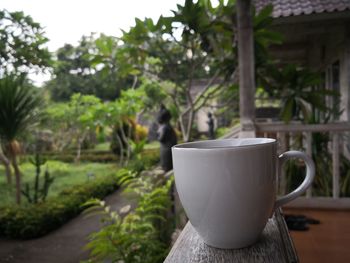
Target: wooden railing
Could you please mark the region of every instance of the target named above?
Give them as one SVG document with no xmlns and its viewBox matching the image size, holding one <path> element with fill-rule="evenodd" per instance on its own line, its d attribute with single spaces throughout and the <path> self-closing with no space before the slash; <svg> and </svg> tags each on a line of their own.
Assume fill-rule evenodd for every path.
<svg viewBox="0 0 350 263">
<path fill-rule="evenodd" d="M 239 136 L 239 134 L 241 130 L 241 125 L 239 124 L 237 124 L 233 127 L 232 127 L 230 131 L 219 138 L 217 139 L 221 139 L 238 138 Z"/>
<path fill-rule="evenodd" d="M 281 209 L 278 209 L 272 218 L 268 220 L 267 224 L 258 242 L 249 247 L 240 249 L 219 249 L 206 245 L 190 223 L 188 222 L 178 238 L 164 262 L 165 263 L 185 263 L 189 262 L 194 263 L 225 263 L 242 262 L 293 263 L 299 262 L 296 253 L 295 249 L 282 214 Z"/>
<path fill-rule="evenodd" d="M 312 154 L 312 133 L 331 133 L 331 148 L 329 149 L 332 155 L 332 198 L 318 197 L 312 197 L 312 187 L 307 191 L 306 198 L 300 198 L 291 205 L 298 206 L 332 208 L 350 208 L 350 198 L 340 198 L 340 134 L 346 132 L 350 132 L 350 122 L 341 122 L 325 124 L 308 124 L 294 123 L 286 124 L 277 122 L 265 123 L 256 122 L 256 126 L 257 136 L 274 137 L 278 139 L 281 152 L 287 151 L 289 143 L 288 138 L 292 138 L 294 134 L 303 134 L 304 142 L 303 140 L 303 145 L 306 149 L 306 153 L 311 156 Z M 279 184 L 283 191 L 286 187 L 286 175 L 282 172 Z"/>
<path fill-rule="evenodd" d="M 202 240 L 198 235 L 189 222 L 180 235 L 165 261 L 166 263 L 191 262 L 279 262 L 298 262 L 297 256 L 280 209 L 279 209 L 268 223 L 259 242 L 248 248 L 236 250 L 224 250 L 212 248 L 204 244 Z M 340 198 L 339 172 L 340 160 L 339 162 L 340 146 L 340 133 L 346 132 L 350 131 L 350 123 L 334 123 L 328 124 L 306 125 L 298 123 L 285 124 L 281 123 L 256 123 L 256 131 L 258 136 L 265 135 L 265 137 L 274 137 L 278 139 L 281 152 L 289 150 L 287 138 L 294 134 L 299 133 L 304 134 L 305 141 L 303 143 L 308 154 L 312 156 L 312 133 L 319 132 L 331 133 L 332 139 L 332 145 L 331 149 L 332 154 L 333 188 L 333 196 L 324 198 L 316 197 L 312 197 L 312 191 L 308 191 L 306 198 L 299 198 L 294 202 L 294 206 L 332 208 L 350 208 L 350 198 Z M 177 215 L 184 214 L 175 189 L 174 188 L 173 199 L 175 204 L 174 210 Z M 222 138 L 228 138 L 237 137 L 239 132 L 239 127 L 237 126 L 228 134 Z M 184 215 L 182 224 L 187 220 Z M 286 177 L 282 175 L 284 182 Z"/>
</svg>

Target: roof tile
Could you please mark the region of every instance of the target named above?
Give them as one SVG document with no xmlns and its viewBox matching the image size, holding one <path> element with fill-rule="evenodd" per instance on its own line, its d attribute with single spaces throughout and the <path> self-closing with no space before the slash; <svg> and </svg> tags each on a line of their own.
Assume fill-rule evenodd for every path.
<svg viewBox="0 0 350 263">
<path fill-rule="evenodd" d="M 350 0 L 254 0 L 256 8 L 258 12 L 265 6 L 271 3 L 274 7 L 272 16 L 276 18 L 280 17 L 295 16 L 301 15 L 305 14 L 306 15 L 314 13 L 333 12 L 339 11 L 343 11 L 347 9 L 350 10 Z"/>
</svg>

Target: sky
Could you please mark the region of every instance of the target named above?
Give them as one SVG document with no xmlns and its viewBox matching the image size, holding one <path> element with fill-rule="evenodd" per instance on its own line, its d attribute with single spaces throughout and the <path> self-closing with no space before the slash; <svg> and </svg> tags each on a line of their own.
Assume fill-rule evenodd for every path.
<svg viewBox="0 0 350 263">
<path fill-rule="evenodd" d="M 176 3 L 182 4 L 185 0 L 86 0 L 0 0 L 0 9 L 6 9 L 9 11 L 23 11 L 26 15 L 30 15 L 35 22 L 39 22 L 45 31 L 45 36 L 49 38 L 48 47 L 50 51 L 54 51 L 61 47 L 66 43 L 77 44 L 82 35 L 90 35 L 91 32 L 102 33 L 119 37 L 121 33 L 120 29 L 127 30 L 129 27 L 134 25 L 135 17 L 141 18 L 148 17 L 152 18 L 156 20 L 161 14 L 166 15 L 171 15 L 171 10 L 176 9 Z M 40 85 L 42 81 L 47 80 L 50 76 L 32 76 L 33 80 Z"/>
<path fill-rule="evenodd" d="M 126 30 L 131 26 L 133 26 L 135 17 L 141 18 L 148 17 L 156 19 L 162 14 L 167 15 L 171 15 L 171 10 L 176 9 L 176 4 L 185 2 L 182 0 L 88 0 L 0 0 L 0 9 L 6 9 L 9 11 L 22 11 L 26 14 L 31 16 L 35 21 L 40 23 L 45 30 L 46 36 L 51 40 L 48 44 L 49 50 L 53 51 L 67 43 L 76 44 L 82 35 L 90 35 L 91 32 L 103 33 L 116 36 L 120 35 L 120 29 Z"/>
</svg>

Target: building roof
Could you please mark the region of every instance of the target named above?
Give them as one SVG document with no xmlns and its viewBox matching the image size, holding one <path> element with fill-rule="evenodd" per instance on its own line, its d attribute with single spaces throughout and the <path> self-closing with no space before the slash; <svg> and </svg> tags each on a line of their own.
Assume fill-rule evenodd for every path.
<svg viewBox="0 0 350 263">
<path fill-rule="evenodd" d="M 350 0 L 255 0 L 255 6 L 257 11 L 259 11 L 265 6 L 269 4 L 273 4 L 273 11 L 272 16 L 275 18 L 283 17 L 304 15 L 324 13 L 338 12 L 341 11 L 350 10 Z"/>
</svg>

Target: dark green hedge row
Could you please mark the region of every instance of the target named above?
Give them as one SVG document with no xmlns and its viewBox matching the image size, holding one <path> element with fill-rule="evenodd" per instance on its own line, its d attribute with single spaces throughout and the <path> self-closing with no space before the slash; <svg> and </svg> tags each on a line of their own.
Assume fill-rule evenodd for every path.
<svg viewBox="0 0 350 263">
<path fill-rule="evenodd" d="M 108 163 L 112 162 L 117 163 L 119 159 L 117 156 L 111 153 L 107 153 L 109 154 L 101 154 L 97 155 L 91 154 L 82 154 L 80 158 L 81 163 L 82 162 L 91 162 Z M 71 163 L 75 161 L 76 155 L 63 153 L 61 154 L 52 154 L 48 155 L 44 154 L 44 155 L 47 159 L 60 161 L 64 162 Z"/>
<path fill-rule="evenodd" d="M 111 152 L 105 151 L 85 152 L 85 151 L 81 153 L 80 161 L 83 162 L 88 162 L 111 163 L 118 163 L 119 159 L 119 157 Z M 49 152 L 43 154 L 43 156 L 50 160 L 55 160 L 70 163 L 75 161 L 76 155 L 73 153 L 68 151 L 68 152 L 57 153 L 53 152 L 49 153 Z M 154 163 L 158 162 L 159 160 L 159 149 L 150 150 L 144 150 L 142 154 L 142 158 L 151 159 L 152 159 Z"/>
<path fill-rule="evenodd" d="M 146 169 L 153 166 L 158 164 L 160 160 L 160 150 L 158 149 L 151 149 L 149 150 L 144 150 L 141 155 L 141 159 L 144 163 L 146 167 L 144 168 Z"/>
<path fill-rule="evenodd" d="M 11 206 L 0 208 L 0 236 L 12 238 L 25 239 L 40 237 L 57 228 L 76 216 L 83 210 L 82 204 L 92 198 L 103 198 L 117 189 L 114 177 L 110 176 L 110 177 L 98 179 L 84 184 L 84 185 L 75 186 L 65 190 L 55 197 L 47 200 L 47 202 L 39 204 L 29 204 L 25 206 Z"/>
<path fill-rule="evenodd" d="M 113 153 L 109 150 L 102 150 L 86 149 L 82 149 L 81 151 L 81 155 L 88 155 L 92 154 L 95 155 L 100 155 L 111 154 Z M 77 151 L 75 150 L 68 149 L 61 152 L 50 151 L 42 152 L 42 154 L 49 155 L 66 154 L 70 155 L 74 155 L 74 157 L 77 153 Z"/>
<path fill-rule="evenodd" d="M 39 237 L 44 235 L 51 231 L 56 229 L 64 224 L 69 220 L 75 217 L 83 210 L 82 205 L 91 198 L 97 198 L 101 199 L 116 190 L 118 187 L 115 182 L 115 177 L 110 176 L 85 183 L 83 185 L 73 186 L 61 192 L 58 196 L 48 199 L 45 203 L 37 204 L 29 204 L 25 206 L 18 206 L 14 205 L 0 208 L 0 236 L 5 237 L 21 239 L 27 239 Z M 138 159 L 130 161 L 127 168 L 136 171 L 147 169 L 159 162 L 159 150 L 146 150 Z"/>
</svg>

